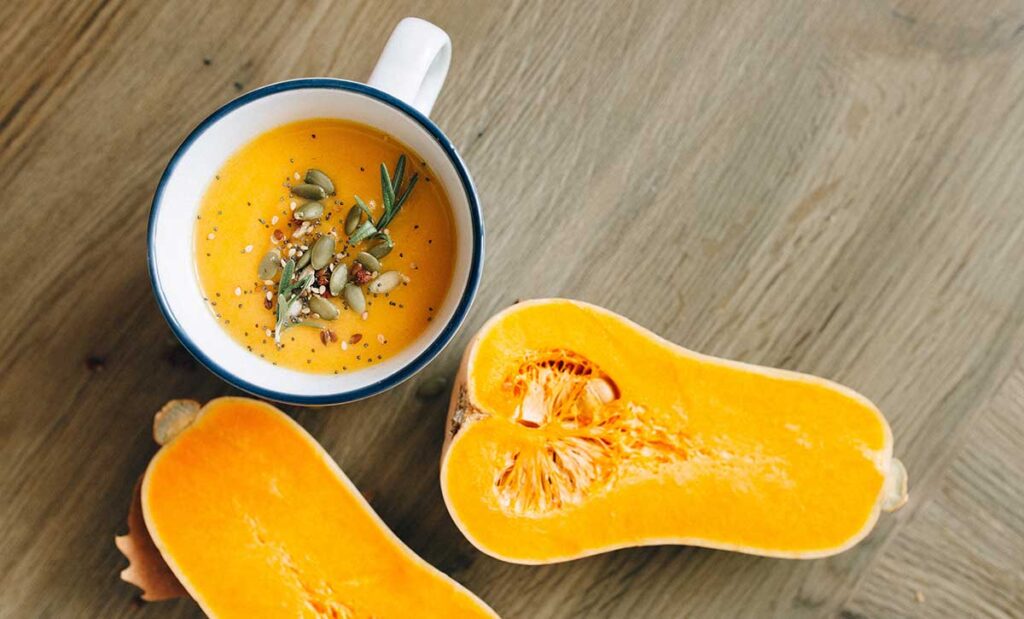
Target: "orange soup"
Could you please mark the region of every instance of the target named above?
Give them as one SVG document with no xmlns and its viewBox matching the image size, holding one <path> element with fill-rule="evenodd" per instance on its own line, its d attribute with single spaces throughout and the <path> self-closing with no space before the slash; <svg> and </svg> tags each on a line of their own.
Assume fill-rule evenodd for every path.
<svg viewBox="0 0 1024 619">
<path fill-rule="evenodd" d="M 195 224 L 195 263 L 204 296 L 223 329 L 252 353 L 276 365 L 317 373 L 339 373 L 372 366 L 395 354 L 420 336 L 438 311 L 451 282 L 454 253 L 454 229 L 448 197 L 423 160 L 405 144 L 368 126 L 337 119 L 315 119 L 282 126 L 263 134 L 239 150 L 221 168 L 204 195 Z"/>
</svg>

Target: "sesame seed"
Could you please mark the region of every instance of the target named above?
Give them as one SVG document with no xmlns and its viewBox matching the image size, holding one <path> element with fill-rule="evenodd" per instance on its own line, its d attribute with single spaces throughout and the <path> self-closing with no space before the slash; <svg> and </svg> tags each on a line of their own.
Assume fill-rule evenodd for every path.
<svg viewBox="0 0 1024 619">
<path fill-rule="evenodd" d="M 299 173 L 297 172 L 296 171 L 293 175 L 294 179 L 297 180 L 301 180 L 301 177 Z"/>
<path fill-rule="evenodd" d="M 210 240 L 214 240 L 215 238 L 215 234 L 212 232 L 207 235 L 207 239 Z"/>
<path fill-rule="evenodd" d="M 251 245 L 246 245 L 244 249 L 244 253 L 251 253 L 253 250 L 253 245 L 249 244 Z"/>
<path fill-rule="evenodd" d="M 386 344 L 387 340 L 383 334 L 377 334 L 377 339 L 380 344 Z"/>
<path fill-rule="evenodd" d="M 271 218 L 271 224 L 277 224 L 279 220 L 279 216 L 275 215 Z"/>
<path fill-rule="evenodd" d="M 236 287 L 234 291 L 235 296 L 241 296 L 242 292 L 241 288 L 240 287 Z"/>
<path fill-rule="evenodd" d="M 361 317 L 364 321 L 368 319 L 368 312 L 364 311 L 361 315 Z"/>
<path fill-rule="evenodd" d="M 293 212 L 296 209 L 297 205 L 296 201 L 291 201 L 290 204 L 290 208 Z"/>
<path fill-rule="evenodd" d="M 269 302 L 270 301 L 273 299 L 273 294 L 271 291 L 267 291 L 266 294 L 266 298 Z"/>
<path fill-rule="evenodd" d="M 341 343 L 341 348 L 343 351 L 348 349 L 348 342 L 343 340 Z"/>
<path fill-rule="evenodd" d="M 265 331 L 265 335 L 268 337 L 272 337 L 273 334 L 271 330 L 270 329 L 266 329 Z"/>
</svg>

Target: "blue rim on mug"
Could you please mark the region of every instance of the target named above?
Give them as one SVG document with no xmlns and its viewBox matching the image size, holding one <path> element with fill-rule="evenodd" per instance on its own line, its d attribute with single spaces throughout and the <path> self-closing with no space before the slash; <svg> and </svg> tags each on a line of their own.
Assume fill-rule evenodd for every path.
<svg viewBox="0 0 1024 619">
<path fill-rule="evenodd" d="M 184 140 L 170 159 L 160 179 L 152 202 L 147 235 L 147 260 L 151 283 L 161 312 L 177 338 L 193 357 L 222 380 L 251 394 L 278 402 L 305 405 L 327 405 L 351 402 L 375 395 L 400 384 L 418 372 L 444 349 L 464 322 L 478 288 L 483 266 L 484 234 L 481 211 L 475 186 L 462 159 L 451 142 L 431 120 L 406 103 L 376 88 L 357 82 L 334 78 L 301 78 L 267 85 L 249 92 L 223 105 L 202 121 Z M 154 250 L 155 220 L 161 205 L 166 183 L 182 156 L 205 131 L 222 117 L 240 107 L 267 96 L 286 91 L 312 88 L 345 90 L 375 99 L 404 113 L 429 133 L 440 146 L 457 172 L 469 206 L 473 240 L 472 253 L 467 282 L 452 317 L 434 340 L 415 358 L 395 372 L 375 382 L 356 389 L 330 394 L 309 396 L 289 393 L 259 386 L 231 373 L 208 357 L 188 335 L 170 308 L 156 270 Z"/>
</svg>

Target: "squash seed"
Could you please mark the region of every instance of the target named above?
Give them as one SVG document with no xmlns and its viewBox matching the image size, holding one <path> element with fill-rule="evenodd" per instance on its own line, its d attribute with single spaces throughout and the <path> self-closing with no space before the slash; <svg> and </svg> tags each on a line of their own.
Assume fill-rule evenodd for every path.
<svg viewBox="0 0 1024 619">
<path fill-rule="evenodd" d="M 331 234 L 325 234 L 318 239 L 309 251 L 311 258 L 311 264 L 314 270 L 318 270 L 323 268 L 328 265 L 333 257 L 335 245 L 335 237 Z"/>
<path fill-rule="evenodd" d="M 368 290 L 372 293 L 379 294 L 383 294 L 395 289 L 402 281 L 401 273 L 397 271 L 389 271 L 383 273 L 373 280 L 368 285 Z"/>
<path fill-rule="evenodd" d="M 348 278 L 348 267 L 343 263 L 339 263 L 335 268 L 329 280 L 329 287 L 330 291 L 333 296 L 340 296 Z"/>
<path fill-rule="evenodd" d="M 347 235 L 352 235 L 359 226 L 361 222 L 362 210 L 357 206 L 353 206 L 349 211 L 346 217 L 344 228 Z"/>
<path fill-rule="evenodd" d="M 258 266 L 258 279 L 263 281 L 270 280 L 277 274 L 280 269 L 281 252 L 275 248 L 268 251 L 262 259 Z"/>
<path fill-rule="evenodd" d="M 356 257 L 356 261 L 363 265 L 369 272 L 381 272 L 381 264 L 376 257 L 366 252 L 359 252 Z"/>
<path fill-rule="evenodd" d="M 350 309 L 351 309 L 358 314 L 362 314 L 365 310 L 365 297 L 361 289 L 357 286 L 351 283 L 347 283 L 343 289 L 343 297 Z"/>
<path fill-rule="evenodd" d="M 320 317 L 326 320 L 333 320 L 337 318 L 340 313 L 337 307 L 332 303 L 326 299 L 318 295 L 311 295 L 308 302 L 310 310 L 320 315 Z"/>
<path fill-rule="evenodd" d="M 297 260 L 295 267 L 296 270 L 300 270 L 304 268 L 310 264 L 312 253 L 311 251 L 305 251 Z"/>
<path fill-rule="evenodd" d="M 319 202 L 313 201 L 314 202 L 309 202 L 299 207 L 293 212 L 293 216 L 296 220 L 303 221 L 309 221 L 317 219 L 323 214 L 324 208 L 323 204 Z"/>
<path fill-rule="evenodd" d="M 382 240 L 381 242 L 368 249 L 368 253 L 375 257 L 379 260 L 391 252 L 394 246 L 385 240 Z"/>
<path fill-rule="evenodd" d="M 305 175 L 305 183 L 320 186 L 329 195 L 334 195 L 335 191 L 335 188 L 332 181 L 325 173 L 320 170 L 310 168 Z"/>
<path fill-rule="evenodd" d="M 318 185 L 309 183 L 304 183 L 300 184 L 294 185 L 291 188 L 291 193 L 296 196 L 312 200 L 320 200 L 325 198 L 327 194 L 324 188 Z"/>
</svg>

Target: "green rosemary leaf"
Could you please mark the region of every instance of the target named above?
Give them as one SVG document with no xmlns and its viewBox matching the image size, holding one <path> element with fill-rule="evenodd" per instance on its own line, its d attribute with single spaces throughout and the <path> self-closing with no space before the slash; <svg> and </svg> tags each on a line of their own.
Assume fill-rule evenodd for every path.
<svg viewBox="0 0 1024 619">
<path fill-rule="evenodd" d="M 296 295 L 286 299 L 285 295 L 278 295 L 278 305 L 277 318 L 274 331 L 274 339 L 277 344 L 280 344 L 280 333 L 287 328 L 289 314 L 288 310 L 297 299 Z"/>
<path fill-rule="evenodd" d="M 284 265 L 283 270 L 279 284 L 278 295 L 287 296 L 291 289 L 291 280 L 294 274 L 295 262 L 293 259 L 289 259 Z"/>
<path fill-rule="evenodd" d="M 377 228 L 369 220 L 362 223 L 349 237 L 349 244 L 354 245 L 365 239 L 370 237 L 377 233 Z"/>
<path fill-rule="evenodd" d="M 277 298 L 277 305 L 276 318 L 275 322 L 278 326 L 284 321 L 286 314 L 286 309 L 288 304 L 285 295 L 279 294 Z"/>
<path fill-rule="evenodd" d="M 399 156 L 398 160 L 395 167 L 394 179 L 392 184 L 394 193 L 399 194 L 404 175 L 406 161 L 405 154 Z"/>
<path fill-rule="evenodd" d="M 366 214 L 368 221 L 372 221 L 372 213 L 369 208 L 358 195 L 355 195 L 354 198 L 358 207 Z"/>
<path fill-rule="evenodd" d="M 394 207 L 395 197 L 395 190 L 390 179 L 386 165 L 381 162 L 380 167 L 382 194 L 384 209 L 384 217 L 389 219 Z"/>
<path fill-rule="evenodd" d="M 401 196 L 397 201 L 396 210 L 401 207 L 409 196 L 410 195 L 418 180 L 418 174 L 414 174 L 410 179 L 408 186 Z"/>
</svg>

